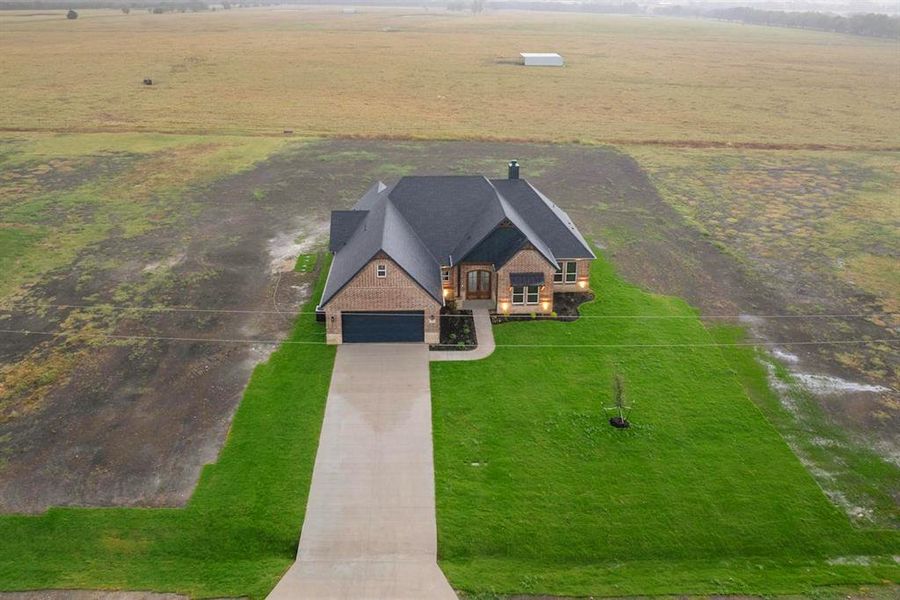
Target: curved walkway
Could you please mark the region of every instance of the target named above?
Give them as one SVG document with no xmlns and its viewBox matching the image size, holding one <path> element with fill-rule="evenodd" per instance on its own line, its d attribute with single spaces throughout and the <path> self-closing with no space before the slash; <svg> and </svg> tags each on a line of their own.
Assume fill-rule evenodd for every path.
<svg viewBox="0 0 900 600">
<path fill-rule="evenodd" d="M 489 310 L 482 308 L 472 310 L 478 346 L 473 350 L 467 351 L 431 351 L 429 354 L 429 361 L 465 361 L 484 359 L 495 351 L 495 346 Z"/>
<path fill-rule="evenodd" d="M 457 598 L 437 564 L 430 382 L 428 347 L 423 344 L 348 344 L 338 347 L 296 561 L 269 595 L 270 600 L 453 600 Z"/>
</svg>

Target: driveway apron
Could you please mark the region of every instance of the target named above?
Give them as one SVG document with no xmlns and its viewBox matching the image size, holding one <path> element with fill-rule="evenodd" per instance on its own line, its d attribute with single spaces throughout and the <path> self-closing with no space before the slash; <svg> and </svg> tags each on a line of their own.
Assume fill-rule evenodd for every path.
<svg viewBox="0 0 900 600">
<path fill-rule="evenodd" d="M 349 344 L 338 347 L 296 562 L 268 597 L 273 600 L 302 599 L 418 599 L 456 600 L 456 596 L 436 563 L 436 532 L 428 346 L 423 344 Z"/>
</svg>

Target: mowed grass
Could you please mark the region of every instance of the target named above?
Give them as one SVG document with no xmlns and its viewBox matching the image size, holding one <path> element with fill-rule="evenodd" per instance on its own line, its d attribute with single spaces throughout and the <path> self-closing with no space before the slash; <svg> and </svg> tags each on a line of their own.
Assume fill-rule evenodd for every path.
<svg viewBox="0 0 900 600">
<path fill-rule="evenodd" d="M 498 348 L 490 358 L 477 362 L 432 364 L 432 382 L 440 564 L 455 587 L 472 592 L 597 595 L 745 593 L 766 594 L 806 592 L 816 586 L 897 581 L 900 569 L 894 558 L 900 548 L 897 531 L 856 529 L 826 497 L 769 422 L 745 394 L 742 376 L 766 387 L 763 371 L 747 368 L 754 360 L 752 348 L 716 348 L 719 332 L 709 332 L 681 300 L 648 294 L 618 279 L 605 259 L 595 262 L 591 280 L 599 299 L 582 307 L 584 318 L 573 323 L 521 322 L 494 326 Z M 624 431 L 609 427 L 603 407 L 611 405 L 612 380 L 616 371 L 624 376 L 633 427 Z M 613 316 L 661 316 L 673 318 L 603 318 Z"/>
<path fill-rule="evenodd" d="M 365 9 L 347 16 L 335 8 L 279 7 L 181 14 L 82 10 L 78 20 L 14 11 L 0 12 L 1 104 L 0 128 L 70 131 L 145 131 L 280 134 L 286 128 L 298 134 L 558 141 L 677 141 L 896 146 L 900 135 L 895 77 L 896 45 L 890 41 L 815 32 L 692 20 L 605 15 L 492 12 L 480 15 L 416 9 Z M 528 69 L 513 63 L 522 51 L 557 51 L 567 59 L 563 69 Z M 152 86 L 141 85 L 146 76 L 155 80 Z"/>
<path fill-rule="evenodd" d="M 205 467 L 194 495 L 184 509 L 99 509 L 55 508 L 40 516 L 0 515 L 0 590 L 24 590 L 49 588 L 122 589 L 178 592 L 200 597 L 264 597 L 293 560 L 303 518 L 335 350 L 323 344 L 323 330 L 310 313 L 324 285 L 324 268 L 313 299 L 302 311 L 287 342 L 254 371 L 217 462 Z"/>
<path fill-rule="evenodd" d="M 294 271 L 303 273 L 312 271 L 315 269 L 318 259 L 318 254 L 301 254 L 297 259 Z"/>
</svg>

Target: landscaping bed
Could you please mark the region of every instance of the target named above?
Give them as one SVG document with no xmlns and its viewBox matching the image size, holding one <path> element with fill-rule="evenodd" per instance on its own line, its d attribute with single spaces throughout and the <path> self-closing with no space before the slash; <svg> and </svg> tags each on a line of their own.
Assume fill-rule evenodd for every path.
<svg viewBox="0 0 900 600">
<path fill-rule="evenodd" d="M 573 293 L 553 293 L 553 303 L 554 311 L 560 321 L 572 321 L 577 320 L 580 315 L 579 307 L 583 304 L 592 301 L 595 297 L 593 293 L 587 292 L 577 292 Z"/>
<path fill-rule="evenodd" d="M 468 351 L 477 348 L 477 338 L 472 311 L 458 309 L 451 303 L 441 309 L 440 343 L 430 345 L 430 350 Z"/>
<path fill-rule="evenodd" d="M 554 310 L 550 315 L 526 314 L 510 314 L 506 315 L 498 314 L 492 315 L 491 319 L 493 324 L 498 324 L 509 322 L 539 320 L 553 320 L 567 322 L 576 321 L 580 315 L 579 307 L 584 304 L 594 299 L 594 294 L 589 292 L 578 292 L 574 293 L 553 293 Z"/>
</svg>

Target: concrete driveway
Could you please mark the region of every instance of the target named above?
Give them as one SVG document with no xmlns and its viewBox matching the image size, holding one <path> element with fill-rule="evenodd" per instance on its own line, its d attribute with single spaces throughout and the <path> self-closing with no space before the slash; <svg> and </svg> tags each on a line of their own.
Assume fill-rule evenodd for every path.
<svg viewBox="0 0 900 600">
<path fill-rule="evenodd" d="M 456 600 L 456 596 L 436 563 L 436 532 L 428 346 L 423 344 L 351 344 L 338 347 L 300 543 L 297 560 L 268 597 L 274 600 L 301 599 Z"/>
</svg>

